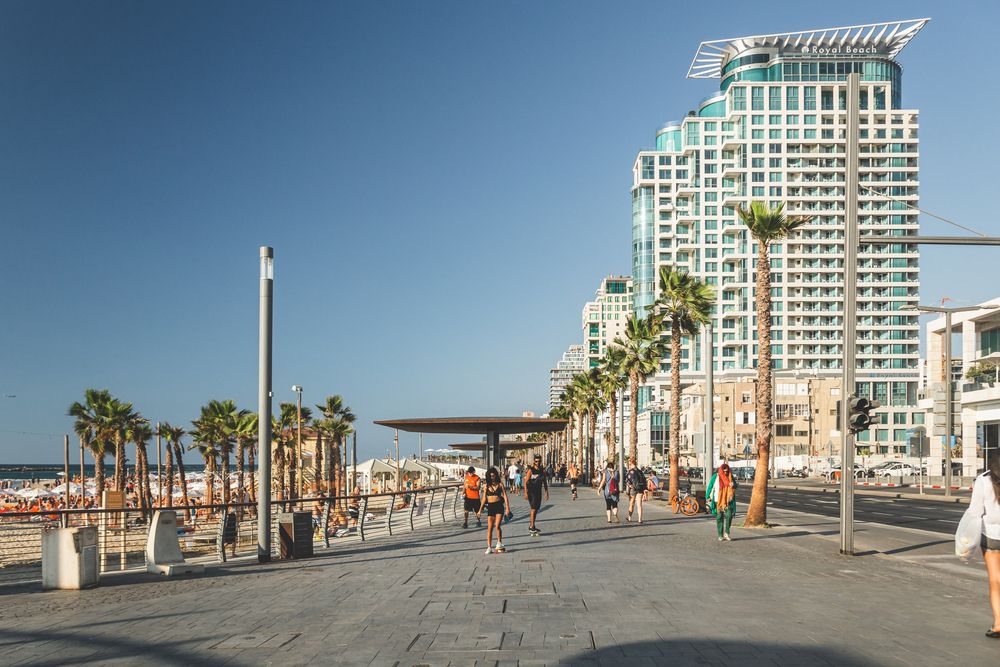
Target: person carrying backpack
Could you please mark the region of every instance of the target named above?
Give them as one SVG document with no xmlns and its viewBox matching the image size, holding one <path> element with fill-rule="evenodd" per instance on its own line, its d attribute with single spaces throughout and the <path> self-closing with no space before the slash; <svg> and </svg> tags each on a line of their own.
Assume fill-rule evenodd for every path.
<svg viewBox="0 0 1000 667">
<path fill-rule="evenodd" d="M 636 461 L 632 460 L 630 463 L 630 468 L 627 474 L 627 478 L 629 502 L 629 512 L 627 517 L 627 521 L 631 522 L 631 517 L 634 510 L 638 509 L 638 523 L 642 525 L 642 502 L 647 485 L 646 478 L 643 472 L 637 466 Z"/>
<path fill-rule="evenodd" d="M 607 522 L 611 523 L 613 518 L 616 523 L 619 523 L 618 514 L 618 506 L 620 495 L 620 482 L 618 472 L 611 461 L 608 461 L 606 469 L 601 476 L 601 480 L 597 491 L 602 492 L 606 502 Z"/>
</svg>

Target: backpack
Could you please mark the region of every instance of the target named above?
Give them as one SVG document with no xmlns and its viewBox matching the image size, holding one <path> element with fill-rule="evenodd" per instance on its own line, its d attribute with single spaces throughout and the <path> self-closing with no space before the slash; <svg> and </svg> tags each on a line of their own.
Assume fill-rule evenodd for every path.
<svg viewBox="0 0 1000 667">
<path fill-rule="evenodd" d="M 619 495 L 620 492 L 617 475 L 616 473 L 611 473 L 611 476 L 608 482 L 608 496 L 614 496 Z"/>
<path fill-rule="evenodd" d="M 639 468 L 635 468 L 632 472 L 632 484 L 634 491 L 641 492 L 646 490 L 647 484 L 644 473 Z"/>
</svg>

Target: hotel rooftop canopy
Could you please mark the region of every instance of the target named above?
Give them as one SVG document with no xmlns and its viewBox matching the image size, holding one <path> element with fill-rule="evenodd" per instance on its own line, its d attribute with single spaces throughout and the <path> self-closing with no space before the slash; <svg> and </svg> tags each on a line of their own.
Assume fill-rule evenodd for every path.
<svg viewBox="0 0 1000 667">
<path fill-rule="evenodd" d="M 878 55 L 893 59 L 930 19 L 913 20 L 788 33 L 753 36 L 702 42 L 690 67 L 687 78 L 721 78 L 723 70 L 733 59 L 745 52 L 756 49 L 775 49 L 786 54 L 837 56 L 853 56 Z"/>
</svg>

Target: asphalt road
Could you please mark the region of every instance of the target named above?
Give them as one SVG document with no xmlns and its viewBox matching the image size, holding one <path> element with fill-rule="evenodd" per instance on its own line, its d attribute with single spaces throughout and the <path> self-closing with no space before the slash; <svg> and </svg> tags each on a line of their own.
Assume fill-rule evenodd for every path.
<svg viewBox="0 0 1000 667">
<path fill-rule="evenodd" d="M 921 529 L 941 533 L 954 534 L 961 517 L 968 505 L 964 503 L 952 503 L 926 500 L 910 497 L 894 498 L 854 494 L 855 520 Z M 840 493 L 774 488 L 768 488 L 768 506 L 828 516 L 840 516 Z M 737 490 L 737 501 L 744 507 L 750 502 L 751 484 L 744 484 Z"/>
</svg>

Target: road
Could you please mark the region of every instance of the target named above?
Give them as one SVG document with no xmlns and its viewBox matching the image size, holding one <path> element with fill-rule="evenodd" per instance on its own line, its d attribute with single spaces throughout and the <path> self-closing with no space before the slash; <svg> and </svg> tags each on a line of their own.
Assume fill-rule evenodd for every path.
<svg viewBox="0 0 1000 667">
<path fill-rule="evenodd" d="M 855 493 L 855 520 L 916 528 L 946 534 L 954 534 L 960 519 L 968 505 L 964 503 L 950 503 L 932 500 L 923 500 L 918 497 L 897 498 L 863 495 Z M 778 488 L 768 488 L 768 504 L 775 507 L 828 516 L 840 516 L 840 495 L 832 490 L 825 492 L 819 490 L 813 491 Z M 745 507 L 751 496 L 751 484 L 744 484 L 737 490 L 737 501 Z"/>
</svg>

